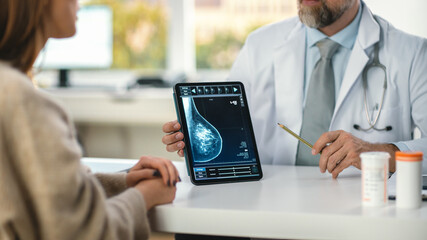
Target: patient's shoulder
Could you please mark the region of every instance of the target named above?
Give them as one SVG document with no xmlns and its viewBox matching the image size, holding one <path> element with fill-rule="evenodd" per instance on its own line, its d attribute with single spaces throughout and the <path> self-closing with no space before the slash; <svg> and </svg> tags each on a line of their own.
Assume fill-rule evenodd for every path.
<svg viewBox="0 0 427 240">
<path fill-rule="evenodd" d="M 26 75 L 18 70 L 3 62 L 0 62 L 0 107 L 2 116 L 10 116 L 10 114 L 27 113 L 25 114 L 34 113 L 48 112 L 51 110 L 61 112 L 61 106 L 47 94 L 41 90 L 35 88 L 30 78 Z"/>
<path fill-rule="evenodd" d="M 4 100 L 8 99 L 9 100 L 13 100 L 22 97 L 23 94 L 29 94 L 34 92 L 35 90 L 31 81 L 30 78 L 23 73 L 4 62 L 0 62 L 0 99 Z"/>
</svg>

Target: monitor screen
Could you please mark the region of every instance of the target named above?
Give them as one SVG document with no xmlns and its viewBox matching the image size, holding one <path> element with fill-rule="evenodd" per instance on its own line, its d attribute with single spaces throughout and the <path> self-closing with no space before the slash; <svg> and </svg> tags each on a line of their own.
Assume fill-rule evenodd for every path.
<svg viewBox="0 0 427 240">
<path fill-rule="evenodd" d="M 86 6 L 81 8 L 77 13 L 78 19 L 76 24 L 77 30 L 75 36 L 65 39 L 49 39 L 44 50 L 39 54 L 34 67 L 45 69 L 77 69 L 100 68 L 109 68 L 112 63 L 113 31 L 112 26 L 112 10 L 107 6 L 98 5 L 96 6 Z"/>
</svg>

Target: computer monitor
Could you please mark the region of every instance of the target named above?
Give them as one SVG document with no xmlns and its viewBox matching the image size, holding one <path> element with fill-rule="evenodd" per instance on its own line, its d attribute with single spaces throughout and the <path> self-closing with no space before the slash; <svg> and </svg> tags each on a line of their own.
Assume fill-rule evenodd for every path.
<svg viewBox="0 0 427 240">
<path fill-rule="evenodd" d="M 69 86 L 68 75 L 68 70 L 75 69 L 97 69 L 108 68 L 112 65 L 113 57 L 112 51 L 113 45 L 112 12 L 109 6 L 97 5 L 85 6 L 80 9 L 77 14 L 78 18 L 76 25 L 77 29 L 76 35 L 70 38 L 64 39 L 49 39 L 44 49 L 39 55 L 35 64 L 35 68 L 48 69 L 56 69 L 60 70 L 58 86 L 63 87 Z"/>
</svg>

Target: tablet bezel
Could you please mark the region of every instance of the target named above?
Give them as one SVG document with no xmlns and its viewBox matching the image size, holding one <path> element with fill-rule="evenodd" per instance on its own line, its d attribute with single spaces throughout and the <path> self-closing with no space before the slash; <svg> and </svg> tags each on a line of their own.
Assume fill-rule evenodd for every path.
<svg viewBox="0 0 427 240">
<path fill-rule="evenodd" d="M 247 102 L 245 89 L 243 83 L 236 81 L 227 81 L 225 82 L 205 82 L 183 83 L 179 83 L 174 86 L 174 96 L 175 106 L 178 118 L 178 120 L 181 125 L 181 131 L 184 135 L 184 141 L 185 145 L 184 152 L 187 169 L 189 175 L 192 183 L 196 185 L 202 185 L 223 183 L 227 183 L 249 181 L 257 181 L 261 179 L 263 175 L 256 142 L 249 110 L 248 104 Z M 194 171 L 192 170 L 194 165 L 193 163 L 191 150 L 190 146 L 188 129 L 184 111 L 183 107 L 183 103 L 180 97 L 180 87 L 184 86 L 187 87 L 196 86 L 200 87 L 205 86 L 223 86 L 226 85 L 239 85 L 241 89 L 241 93 L 243 98 L 244 104 L 243 112 L 248 121 L 248 127 L 250 132 L 250 136 L 252 139 L 254 152 L 257 166 L 259 170 L 259 176 L 239 177 L 222 179 L 200 180 L 196 179 Z"/>
</svg>

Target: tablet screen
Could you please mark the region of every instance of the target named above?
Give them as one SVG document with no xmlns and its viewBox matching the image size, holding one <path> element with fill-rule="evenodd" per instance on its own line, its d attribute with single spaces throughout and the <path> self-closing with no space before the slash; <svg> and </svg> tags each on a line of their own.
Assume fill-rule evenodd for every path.
<svg viewBox="0 0 427 240">
<path fill-rule="evenodd" d="M 262 174 L 257 151 L 250 117 L 243 86 L 240 82 L 221 82 L 219 83 L 208 83 L 176 84 L 175 89 L 175 95 L 179 118 L 185 138 L 186 148 L 185 147 L 187 165 L 192 181 L 196 184 L 227 182 L 238 180 L 257 180 L 261 178 Z"/>
</svg>

